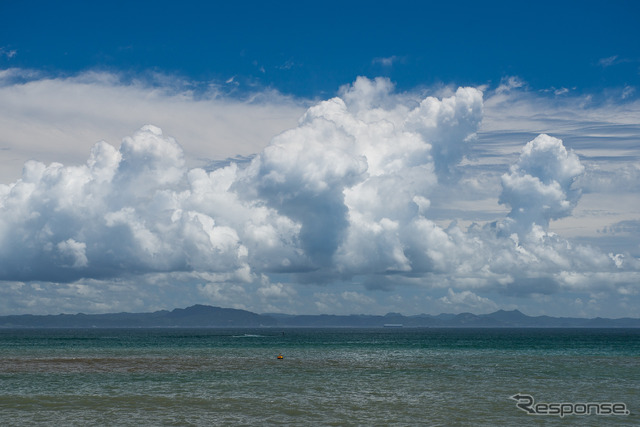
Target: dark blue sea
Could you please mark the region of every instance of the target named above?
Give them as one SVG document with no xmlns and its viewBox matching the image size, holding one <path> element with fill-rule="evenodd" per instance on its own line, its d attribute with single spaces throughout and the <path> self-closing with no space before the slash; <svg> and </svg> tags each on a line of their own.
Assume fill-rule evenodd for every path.
<svg viewBox="0 0 640 427">
<path fill-rule="evenodd" d="M 483 425 L 640 425 L 640 330 L 636 329 L 282 329 L 138 329 L 0 330 L 0 426 L 58 425 L 63 426 L 106 425 L 208 426 L 213 425 L 393 425 L 414 426 Z M 563 403 L 562 417 L 556 413 Z"/>
</svg>

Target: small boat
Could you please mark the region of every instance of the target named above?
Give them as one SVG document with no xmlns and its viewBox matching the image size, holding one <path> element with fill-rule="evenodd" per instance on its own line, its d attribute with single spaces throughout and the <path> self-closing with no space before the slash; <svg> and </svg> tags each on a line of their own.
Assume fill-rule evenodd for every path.
<svg viewBox="0 0 640 427">
<path fill-rule="evenodd" d="M 280 353 L 277 357 L 277 359 L 283 359 L 283 355 L 281 354 Z"/>
</svg>

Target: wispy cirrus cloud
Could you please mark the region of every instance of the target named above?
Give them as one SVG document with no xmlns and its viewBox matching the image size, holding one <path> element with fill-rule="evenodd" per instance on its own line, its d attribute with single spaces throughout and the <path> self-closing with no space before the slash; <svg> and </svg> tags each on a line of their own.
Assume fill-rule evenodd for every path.
<svg viewBox="0 0 640 427">
<path fill-rule="evenodd" d="M 375 65 L 380 65 L 384 67 L 391 67 L 395 64 L 400 63 L 406 61 L 406 58 L 402 56 L 392 55 L 391 56 L 385 57 L 377 57 L 372 60 L 372 64 Z"/>
<path fill-rule="evenodd" d="M 181 141 L 186 153 L 186 160 L 189 165 L 203 165 L 212 160 L 259 152 L 266 144 L 269 138 L 294 125 L 304 110 L 304 101 L 289 98 L 274 91 L 246 92 L 242 95 L 230 97 L 228 90 L 236 90 L 236 85 L 192 83 L 179 78 L 158 74 L 138 77 L 102 72 L 88 72 L 66 77 L 53 77 L 32 70 L 8 69 L 0 72 L 0 146 L 6 151 L 0 160 L 2 167 L 0 182 L 10 182 L 18 178 L 23 162 L 35 158 L 47 162 L 82 163 L 92 145 L 101 139 L 117 146 L 123 136 L 129 134 L 147 123 L 162 123 L 165 129 Z"/>
<path fill-rule="evenodd" d="M 602 58 L 598 61 L 598 65 L 599 65 L 604 68 L 606 68 L 616 64 L 620 62 L 618 55 L 613 55 L 613 56 Z"/>
<path fill-rule="evenodd" d="M 7 59 L 11 59 L 17 55 L 17 50 L 8 48 L 6 47 L 0 47 L 0 57 L 2 56 L 6 58 Z"/>
</svg>

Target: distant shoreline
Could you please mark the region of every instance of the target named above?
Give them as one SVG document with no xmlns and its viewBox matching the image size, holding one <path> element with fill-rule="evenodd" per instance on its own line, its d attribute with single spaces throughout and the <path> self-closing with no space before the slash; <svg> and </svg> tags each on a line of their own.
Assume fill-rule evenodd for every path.
<svg viewBox="0 0 640 427">
<path fill-rule="evenodd" d="M 18 315 L 0 316 L 0 329 L 22 329 L 26 328 L 39 329 L 94 329 L 189 328 L 379 328 L 391 329 L 420 328 L 580 328 L 587 329 L 640 328 L 640 319 L 630 318 L 609 319 L 603 318 L 579 318 L 540 316 L 528 316 L 517 310 L 509 311 L 500 310 L 493 313 L 477 315 L 470 313 L 430 315 L 426 314 L 407 316 L 396 313 L 381 315 L 311 315 L 259 314 L 244 310 L 215 307 L 204 305 L 195 305 L 184 309 L 164 310 L 148 313 L 67 314 L 51 315 Z"/>
</svg>

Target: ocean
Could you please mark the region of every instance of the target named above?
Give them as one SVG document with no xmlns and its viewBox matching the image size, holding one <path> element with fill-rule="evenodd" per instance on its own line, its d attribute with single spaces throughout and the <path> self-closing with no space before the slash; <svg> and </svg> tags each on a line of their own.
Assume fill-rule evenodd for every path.
<svg viewBox="0 0 640 427">
<path fill-rule="evenodd" d="M 62 425 L 154 426 L 209 425 L 395 425 L 438 426 L 461 425 L 640 425 L 640 329 L 453 329 L 425 328 L 331 329 L 260 329 L 0 329 L 0 424 L 4 426 Z"/>
</svg>

